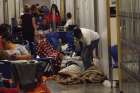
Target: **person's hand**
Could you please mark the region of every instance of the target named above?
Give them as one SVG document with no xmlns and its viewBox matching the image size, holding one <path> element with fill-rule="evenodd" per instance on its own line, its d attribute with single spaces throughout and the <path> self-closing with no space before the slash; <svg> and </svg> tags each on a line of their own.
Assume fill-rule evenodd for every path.
<svg viewBox="0 0 140 93">
<path fill-rule="evenodd" d="M 9 58 L 10 56 L 8 54 L 5 50 L 0 50 L 0 60 L 10 59 Z"/>
<path fill-rule="evenodd" d="M 14 54 L 8 57 L 10 58 L 8 59 L 12 60 L 16 60 L 16 55 Z"/>
<path fill-rule="evenodd" d="M 60 60 L 62 60 L 64 56 L 63 52 L 62 54 L 61 52 L 59 55 Z"/>
</svg>

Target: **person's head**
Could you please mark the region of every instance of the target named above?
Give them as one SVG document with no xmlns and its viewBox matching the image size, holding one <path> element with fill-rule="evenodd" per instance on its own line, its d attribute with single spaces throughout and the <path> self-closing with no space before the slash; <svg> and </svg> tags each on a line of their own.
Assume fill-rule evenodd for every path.
<svg viewBox="0 0 140 93">
<path fill-rule="evenodd" d="M 3 42 L 4 49 L 9 49 L 11 46 L 11 44 L 14 44 L 12 39 L 12 35 L 10 34 L 4 33 L 2 37 L 2 44 Z"/>
<path fill-rule="evenodd" d="M 31 8 L 32 15 L 33 14 L 38 12 L 38 9 L 36 5 L 32 5 Z"/>
<path fill-rule="evenodd" d="M 82 33 L 80 28 L 79 27 L 75 27 L 73 30 L 74 34 L 74 37 L 78 38 L 76 39 L 81 39 L 82 37 Z"/>
<path fill-rule="evenodd" d="M 39 5 L 38 2 L 37 4 L 35 4 L 38 9 Z"/>
<path fill-rule="evenodd" d="M 43 32 L 41 31 L 37 31 L 35 34 L 35 38 L 36 42 L 37 42 L 45 38 L 45 36 Z"/>
<path fill-rule="evenodd" d="M 56 4 L 52 4 L 51 9 L 51 14 L 54 10 L 56 14 L 57 15 L 59 16 L 60 14 L 58 8 Z"/>
<path fill-rule="evenodd" d="M 41 11 L 45 14 L 43 15 L 48 15 L 48 14 L 50 11 L 48 7 L 49 6 L 44 5 L 40 7 Z"/>
<path fill-rule="evenodd" d="M 9 25 L 5 24 L 1 24 L 3 25 L 0 25 L 0 34 L 2 37 L 2 42 L 5 49 L 7 49 L 9 46 L 8 47 L 9 43 L 12 43 L 12 37 L 10 29 L 11 29 Z"/>
<path fill-rule="evenodd" d="M 11 32 L 10 25 L 6 24 L 1 24 L 0 27 L 0 35 L 4 34 L 2 33 L 7 33 L 7 34 Z"/>
<path fill-rule="evenodd" d="M 0 50 L 0 60 L 8 60 L 6 59 L 10 58 L 9 54 L 4 50 Z"/>
<path fill-rule="evenodd" d="M 30 13 L 30 8 L 28 6 L 24 6 L 24 13 Z"/>
<path fill-rule="evenodd" d="M 72 15 L 69 11 L 67 14 L 67 19 L 71 19 L 72 17 Z"/>
</svg>

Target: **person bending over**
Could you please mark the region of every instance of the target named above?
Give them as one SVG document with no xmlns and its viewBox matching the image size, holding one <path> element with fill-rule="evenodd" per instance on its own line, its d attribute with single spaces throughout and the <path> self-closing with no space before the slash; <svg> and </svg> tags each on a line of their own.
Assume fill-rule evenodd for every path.
<svg viewBox="0 0 140 93">
<path fill-rule="evenodd" d="M 74 37 L 76 37 L 77 41 L 79 41 L 81 45 L 82 49 L 81 48 L 82 52 L 81 50 L 81 55 L 85 69 L 85 70 L 91 66 L 91 63 L 93 59 L 93 50 L 96 50 L 98 47 L 98 45 L 100 37 L 98 33 L 93 30 L 84 28 L 75 27 L 74 30 Z"/>
</svg>

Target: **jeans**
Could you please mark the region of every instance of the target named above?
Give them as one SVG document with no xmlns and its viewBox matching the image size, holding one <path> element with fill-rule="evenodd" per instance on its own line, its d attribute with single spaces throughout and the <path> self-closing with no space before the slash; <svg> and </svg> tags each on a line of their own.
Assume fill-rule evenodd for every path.
<svg viewBox="0 0 140 93">
<path fill-rule="evenodd" d="M 82 58 L 85 70 L 89 68 L 91 65 L 93 58 L 93 49 L 94 51 L 97 47 L 98 48 L 99 39 L 96 40 L 91 42 L 91 44 L 82 48 L 81 56 Z"/>
</svg>

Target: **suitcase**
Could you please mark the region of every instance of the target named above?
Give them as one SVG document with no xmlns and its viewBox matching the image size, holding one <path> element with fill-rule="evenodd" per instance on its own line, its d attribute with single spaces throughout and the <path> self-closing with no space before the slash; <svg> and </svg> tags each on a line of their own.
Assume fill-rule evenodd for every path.
<svg viewBox="0 0 140 93">
<path fill-rule="evenodd" d="M 14 69 L 11 63 L 7 61 L 2 61 L 1 59 L 0 64 L 0 73 L 2 73 L 3 77 L 7 79 L 9 79 L 13 78 L 13 75 L 14 71 L 13 73 Z"/>
<path fill-rule="evenodd" d="M 8 88 L 16 88 L 17 84 L 16 86 L 16 80 L 15 76 L 16 78 L 15 70 L 13 66 L 10 62 L 6 61 L 2 61 L 1 59 L 0 64 L 0 68 L 1 78 L 2 76 L 1 81 L 3 82 L 1 82 L 3 86 L 3 87 Z"/>
</svg>

